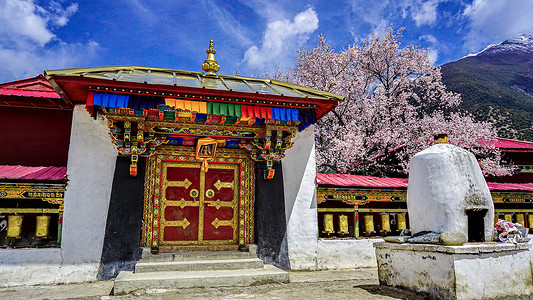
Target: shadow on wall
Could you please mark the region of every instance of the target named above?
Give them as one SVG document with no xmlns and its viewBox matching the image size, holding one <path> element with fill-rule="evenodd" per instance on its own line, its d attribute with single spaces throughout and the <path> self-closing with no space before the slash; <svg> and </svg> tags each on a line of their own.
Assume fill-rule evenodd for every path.
<svg viewBox="0 0 533 300">
<path fill-rule="evenodd" d="M 281 162 L 274 162 L 273 167 L 275 171 L 275 177 L 269 180 L 265 180 L 263 173 L 266 168 L 265 162 L 255 162 L 255 242 L 258 246 L 258 256 L 266 263 L 274 263 L 285 269 L 289 268 L 288 261 L 288 256 L 287 244 L 283 242 L 286 234 L 285 199 L 284 198 L 283 175 Z"/>
<path fill-rule="evenodd" d="M 142 251 L 140 246 L 141 242 L 142 216 L 144 196 L 144 178 L 146 158 L 139 158 L 138 165 L 138 175 L 135 177 L 130 176 L 129 172 L 130 160 L 126 157 L 117 157 L 116 165 L 106 226 L 101 262 L 97 278 L 100 280 L 108 280 L 116 277 L 121 270 L 133 270 L 136 263 L 141 257 Z"/>
</svg>

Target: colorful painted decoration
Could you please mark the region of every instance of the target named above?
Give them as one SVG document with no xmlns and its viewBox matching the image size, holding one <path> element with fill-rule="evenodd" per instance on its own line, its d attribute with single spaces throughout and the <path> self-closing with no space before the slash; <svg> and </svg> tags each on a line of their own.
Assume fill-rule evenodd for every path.
<svg viewBox="0 0 533 300">
<path fill-rule="evenodd" d="M 201 170 L 207 172 L 208 170 L 208 161 L 213 159 L 215 155 L 217 147 L 217 142 L 215 139 L 207 137 L 208 138 L 204 138 L 198 139 L 196 149 L 196 160 L 202 161 L 202 163 Z"/>
</svg>

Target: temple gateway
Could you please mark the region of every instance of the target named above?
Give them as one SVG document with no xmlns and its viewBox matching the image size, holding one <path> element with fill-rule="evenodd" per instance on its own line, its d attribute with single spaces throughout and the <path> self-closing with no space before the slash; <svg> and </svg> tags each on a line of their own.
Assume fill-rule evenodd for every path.
<svg viewBox="0 0 533 300">
<path fill-rule="evenodd" d="M 71 119 L 65 182 L 58 185 L 56 215 L 46 223 L 56 247 L 33 250 L 32 255 L 38 257 L 47 256 L 47 271 L 35 269 L 32 276 L 17 275 L 11 282 L 31 283 L 39 272 L 57 272 L 55 278 L 35 282 L 63 282 L 113 278 L 122 270 L 131 270 L 145 250 L 153 254 L 180 251 L 244 250 L 248 245 L 256 244 L 259 257 L 265 262 L 275 262 L 287 268 L 316 268 L 316 258 L 317 228 L 313 124 L 337 105 L 343 98 L 337 95 L 279 81 L 216 74 L 220 67 L 215 60 L 212 40 L 202 68 L 206 73 L 134 66 L 100 67 L 44 71 L 44 75 L 59 97 L 54 97 L 55 106 L 67 111 L 67 119 Z M 21 265 L 26 264 L 23 254 L 15 249 L 1 254 Z M 20 229 L 41 210 L 22 211 L 13 208 L 17 214 L 31 213 L 21 222 Z M 14 247 L 25 238 L 11 236 Z M 6 275 L 19 273 L 15 266 Z M 20 191 L 22 184 L 10 186 Z M 38 189 L 35 185 L 26 187 L 31 191 Z"/>
</svg>

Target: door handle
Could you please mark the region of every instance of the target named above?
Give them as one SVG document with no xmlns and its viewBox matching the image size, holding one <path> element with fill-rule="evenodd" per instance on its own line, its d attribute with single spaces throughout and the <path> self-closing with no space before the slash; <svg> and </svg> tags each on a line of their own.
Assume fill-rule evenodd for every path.
<svg viewBox="0 0 533 300">
<path fill-rule="evenodd" d="M 196 201 L 196 197 L 198 197 L 199 193 L 197 189 L 192 189 L 190 192 L 190 197 L 194 200 L 192 201 Z"/>
</svg>

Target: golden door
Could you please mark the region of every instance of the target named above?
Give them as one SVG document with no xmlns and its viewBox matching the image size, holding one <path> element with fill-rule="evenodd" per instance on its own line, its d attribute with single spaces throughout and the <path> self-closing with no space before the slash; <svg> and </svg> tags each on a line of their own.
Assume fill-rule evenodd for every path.
<svg viewBox="0 0 533 300">
<path fill-rule="evenodd" d="M 162 167 L 162 180 L 160 240 L 159 245 L 164 246 L 191 245 L 238 245 L 238 180 L 239 165 L 234 164 L 226 164 L 210 163 L 207 171 L 200 170 L 201 163 L 189 162 L 180 162 L 164 161 Z"/>
</svg>

